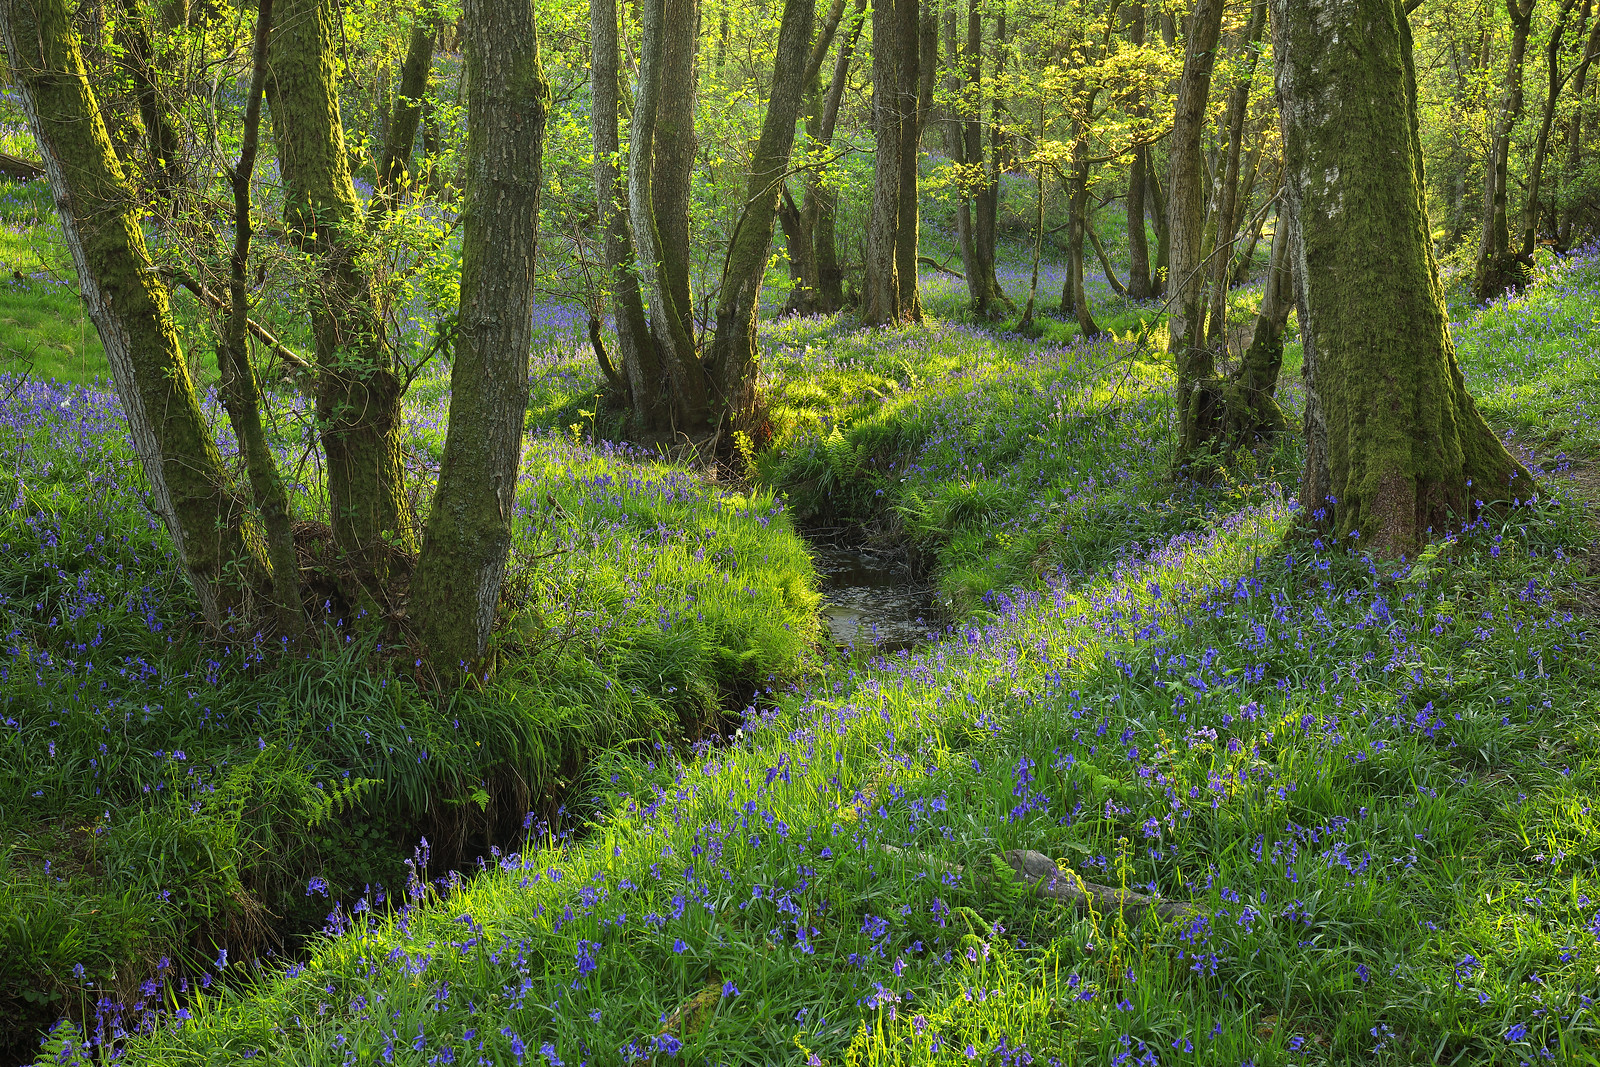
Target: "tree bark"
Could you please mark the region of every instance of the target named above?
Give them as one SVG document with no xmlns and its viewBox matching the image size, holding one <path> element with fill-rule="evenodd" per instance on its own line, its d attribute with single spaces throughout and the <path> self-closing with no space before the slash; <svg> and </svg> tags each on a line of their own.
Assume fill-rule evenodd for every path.
<svg viewBox="0 0 1600 1067">
<path fill-rule="evenodd" d="M 641 293 L 628 210 L 628 188 L 622 172 L 618 119 L 620 104 L 620 48 L 616 0 L 591 0 L 591 117 L 594 154 L 594 178 L 600 226 L 604 234 L 605 267 L 610 286 L 621 369 L 637 428 L 649 432 L 665 430 L 670 423 L 672 409 Z"/>
<path fill-rule="evenodd" d="M 1536 0 L 1505 0 L 1513 31 L 1511 49 L 1503 82 L 1496 124 L 1490 142 L 1490 155 L 1485 168 L 1485 185 L 1481 237 L 1474 278 L 1474 291 L 1479 301 L 1486 301 L 1527 282 L 1526 262 L 1510 251 L 1508 212 L 1509 161 L 1512 130 L 1523 109 L 1524 101 L 1523 68 Z"/>
<path fill-rule="evenodd" d="M 550 94 L 542 74 L 532 0 L 464 0 L 463 23 L 468 98 L 467 171 L 459 318 L 452 366 L 448 429 L 440 472 L 412 588 L 410 616 L 436 665 L 446 669 L 470 666 L 484 655 L 494 622 L 510 543 L 528 392 L 528 367 L 534 303 L 534 269 L 544 134 Z"/>
<path fill-rule="evenodd" d="M 117 20 L 116 39 L 121 51 L 119 62 L 132 83 L 149 153 L 156 190 L 169 197 L 181 179 L 183 169 L 180 160 L 182 142 L 170 108 L 164 103 L 157 79 L 157 55 L 137 0 L 122 0 L 122 17 Z"/>
<path fill-rule="evenodd" d="M 712 381 L 719 395 L 719 419 L 726 417 L 732 429 L 749 433 L 755 429 L 756 322 L 761 282 L 765 273 L 778 200 L 791 155 L 802 94 L 816 0 L 785 0 L 774 60 L 772 86 L 760 137 L 752 158 L 743 210 L 730 240 L 715 317 L 715 329 L 708 361 Z"/>
<path fill-rule="evenodd" d="M 1348 0 L 1314 7 L 1291 0 L 1272 0 L 1278 96 L 1284 139 L 1286 187 L 1296 272 L 1302 287 L 1302 335 L 1307 339 L 1308 447 L 1300 500 L 1313 522 L 1348 543 L 1383 556 L 1404 555 L 1502 502 L 1528 498 L 1535 491 L 1529 472 L 1509 455 L 1468 396 L 1451 340 L 1425 209 L 1411 37 L 1401 0 Z"/>
<path fill-rule="evenodd" d="M 414 522 L 405 496 L 400 441 L 402 380 L 382 324 L 381 301 L 360 261 L 367 239 L 359 203 L 352 183 L 338 103 L 335 46 L 340 16 L 333 0 L 278 0 L 267 91 L 283 183 L 285 225 L 294 246 L 309 259 L 311 276 L 304 286 L 318 363 L 316 417 L 326 462 L 326 479 L 333 539 L 347 569 L 346 594 L 355 602 L 390 600 L 390 581 L 407 575 L 415 549 Z"/>
<path fill-rule="evenodd" d="M 1180 465 L 1187 466 L 1192 453 L 1215 435 L 1217 414 L 1214 359 L 1204 339 L 1204 281 L 1205 191 L 1202 172 L 1201 145 L 1212 73 L 1224 7 L 1222 0 L 1196 0 L 1185 44 L 1185 64 L 1179 87 L 1171 143 L 1167 222 L 1171 234 L 1170 287 L 1171 299 L 1169 350 L 1177 363 L 1177 404 Z"/>
<path fill-rule="evenodd" d="M 99 333 L 128 423 L 131 440 L 149 482 L 152 504 L 167 528 L 208 625 L 219 631 L 232 613 L 249 607 L 251 595 L 268 571 L 247 523 L 247 511 L 232 489 L 202 413 L 179 343 L 166 294 L 148 255 L 141 226 L 142 211 L 118 159 L 86 75 L 64 0 L 0 0 L 0 26 L 14 83 L 38 146 L 89 314 Z"/>
<path fill-rule="evenodd" d="M 1573 109 L 1567 133 L 1567 154 L 1563 176 L 1563 186 L 1568 185 L 1577 177 L 1583 156 L 1583 120 L 1585 108 L 1580 106 Z M 1578 101 L 1583 101 L 1589 69 L 1592 63 L 1600 54 L 1600 15 L 1589 32 L 1582 56 L 1573 74 L 1573 95 Z M 1570 248 L 1575 220 L 1571 205 L 1564 205 L 1558 216 L 1558 241 L 1562 249 Z M 1591 6 L 1586 2 L 1582 18 L 1587 21 Z"/>
<path fill-rule="evenodd" d="M 1290 226 L 1281 214 L 1273 242 L 1267 277 L 1251 343 L 1224 391 L 1222 438 L 1230 449 L 1246 448 L 1259 440 L 1284 429 L 1287 422 L 1275 399 L 1275 392 L 1282 365 L 1284 349 L 1283 337 L 1289 315 L 1295 308 L 1294 284 L 1290 256 Z"/>
<path fill-rule="evenodd" d="M 696 0 L 640 0 L 641 39 L 631 131 L 628 176 L 629 208 L 640 285 L 658 355 L 669 385 L 671 418 L 677 429 L 693 432 L 705 428 L 709 409 L 708 383 L 695 349 L 688 280 L 688 198 L 693 157 L 694 51 L 698 33 Z"/>
</svg>

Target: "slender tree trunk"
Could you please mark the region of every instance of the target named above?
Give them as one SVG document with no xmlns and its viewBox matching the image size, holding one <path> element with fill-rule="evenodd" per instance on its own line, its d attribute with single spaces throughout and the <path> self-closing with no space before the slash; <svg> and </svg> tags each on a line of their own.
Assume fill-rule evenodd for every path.
<svg viewBox="0 0 1600 1067">
<path fill-rule="evenodd" d="M 1560 75 L 1560 47 L 1575 0 L 1563 0 L 1547 46 L 1547 91 L 1541 118 L 1541 123 L 1529 171 L 1527 198 L 1525 206 L 1521 239 L 1521 252 L 1524 258 L 1531 257 L 1536 247 L 1542 178 L 1556 106 L 1563 86 L 1563 80 Z"/>
<path fill-rule="evenodd" d="M 336 90 L 338 10 L 332 0 L 278 0 L 267 91 L 283 183 L 285 223 L 292 242 L 308 258 L 313 275 L 305 287 L 318 365 L 316 415 L 326 461 L 326 480 L 334 542 L 354 584 L 346 589 L 353 601 L 387 600 L 391 579 L 407 574 L 415 548 L 413 520 L 405 495 L 400 443 L 402 380 L 382 324 L 380 300 L 360 262 L 366 241 L 365 227 L 350 174 Z"/>
<path fill-rule="evenodd" d="M 1241 201 L 1240 194 L 1243 141 L 1250 93 L 1266 21 L 1266 0 L 1254 0 L 1251 19 L 1242 42 L 1242 63 L 1230 94 L 1226 121 L 1229 140 L 1216 229 L 1217 254 L 1212 257 L 1211 267 L 1213 279 L 1210 313 L 1210 326 L 1206 342 L 1214 351 L 1225 354 L 1227 345 L 1227 296 L 1233 273 L 1235 236 L 1238 226 L 1241 202 L 1248 203 L 1248 196 Z"/>
<path fill-rule="evenodd" d="M 604 238 L 605 266 L 610 285 L 621 368 L 636 424 L 643 431 L 661 431 L 669 425 L 672 410 L 641 293 L 627 208 L 628 190 L 622 174 L 618 122 L 620 102 L 620 52 L 616 0 L 591 0 L 591 114 L 596 196 Z"/>
<path fill-rule="evenodd" d="M 261 394 L 249 351 L 249 307 L 247 276 L 253 230 L 250 188 L 259 146 L 260 114 L 265 88 L 274 0 L 258 0 L 253 49 L 253 70 L 246 101 L 241 154 L 230 175 L 234 204 L 234 239 L 229 272 L 229 303 L 224 335 L 218 346 L 219 394 L 244 456 L 248 477 L 265 534 L 279 628 L 286 635 L 298 634 L 304 627 L 305 617 L 300 591 L 298 558 L 293 536 L 293 519 L 289 497 L 267 437 L 261 410 Z"/>
<path fill-rule="evenodd" d="M 1146 155 L 1147 163 L 1146 172 L 1147 186 L 1145 199 L 1148 216 L 1157 236 L 1157 249 L 1151 272 L 1153 297 L 1165 296 L 1168 288 L 1171 243 L 1166 211 L 1167 201 L 1151 154 L 1147 151 Z"/>
<path fill-rule="evenodd" d="M 791 155 L 802 94 L 816 0 L 785 0 L 776 46 L 772 85 L 760 138 L 753 155 L 743 210 L 730 240 L 715 317 L 715 329 L 708 361 L 713 382 L 719 396 L 719 418 L 726 417 L 731 428 L 748 433 L 756 428 L 756 323 L 760 288 L 768 258 L 776 209 Z"/>
<path fill-rule="evenodd" d="M 534 267 L 544 134 L 550 93 L 542 75 L 532 0 L 464 0 L 463 23 L 468 93 L 467 173 L 459 315 L 452 367 L 448 430 L 438 482 L 412 587 L 410 615 L 435 663 L 444 668 L 470 666 L 484 655 L 495 618 L 511 537 L 528 393 L 528 364 L 534 296 Z"/>
<path fill-rule="evenodd" d="M 641 292 L 645 301 L 657 351 L 670 386 L 672 417 L 678 429 L 691 431 L 705 428 L 709 407 L 708 384 L 696 352 L 688 287 L 688 191 L 693 157 L 694 45 L 697 35 L 694 0 L 640 0 L 641 41 L 632 120 L 628 181 L 629 207 Z"/>
<path fill-rule="evenodd" d="M 1140 301 L 1149 299 L 1152 295 L 1150 258 L 1145 218 L 1146 175 L 1149 167 L 1149 147 L 1140 143 L 1133 148 L 1128 171 L 1128 188 L 1125 200 L 1130 263 L 1127 290 L 1129 298 Z M 1145 42 L 1147 20 L 1144 2 L 1138 1 L 1129 5 L 1127 19 L 1128 42 L 1136 48 L 1142 48 Z M 1144 119 L 1149 113 L 1142 100 L 1135 104 L 1133 112 L 1136 119 Z"/>
<path fill-rule="evenodd" d="M 815 236 L 818 208 L 815 191 L 820 181 L 819 168 L 807 170 L 801 202 L 796 203 L 786 180 L 782 183 L 778 212 L 784 234 L 792 285 L 782 314 L 816 314 L 837 308 L 823 308 Z M 813 150 L 827 151 L 829 144 L 820 140 L 823 117 L 832 88 L 825 94 L 820 81 L 821 71 L 843 18 L 847 0 L 833 0 L 806 62 L 804 95 L 806 131 Z M 861 22 L 856 18 L 841 47 L 841 53 L 850 50 Z M 858 0 L 858 14 L 864 12 L 865 0 Z"/>
<path fill-rule="evenodd" d="M 166 293 L 149 259 L 141 226 L 142 212 L 117 158 L 79 53 L 64 0 L 0 0 L 0 36 L 4 39 L 10 72 L 43 161 L 86 306 L 103 344 L 137 454 L 149 481 L 152 504 L 168 529 L 208 625 L 219 631 L 230 615 L 246 607 L 268 569 L 247 526 L 247 511 L 232 489 L 208 430 L 179 344 Z"/>
<path fill-rule="evenodd" d="M 416 13 L 386 135 L 372 198 L 374 212 L 380 217 L 390 209 L 407 180 L 410 161 L 425 102 L 438 28 L 438 15 L 429 7 Z"/>
<path fill-rule="evenodd" d="M 1061 304 L 1063 315 L 1070 308 L 1076 316 L 1082 338 L 1098 337 L 1102 332 L 1093 318 L 1086 291 L 1084 246 L 1088 238 L 1088 183 L 1089 173 L 1087 131 L 1081 121 L 1075 121 L 1072 160 L 1067 191 L 1069 219 L 1068 224 L 1068 267 Z M 1083 110 L 1084 114 L 1092 114 L 1096 91 L 1091 89 Z"/>
<path fill-rule="evenodd" d="M 1592 62 L 1600 55 L 1600 17 L 1597 17 L 1585 44 L 1583 54 L 1573 74 L 1573 95 L 1578 104 L 1574 109 L 1569 124 L 1567 138 L 1567 154 L 1563 176 L 1563 187 L 1569 186 L 1578 175 L 1583 155 L 1583 118 L 1585 110 L 1584 98 L 1588 71 Z M 1570 248 L 1574 223 L 1573 213 L 1569 205 L 1563 203 L 1558 222 L 1558 242 L 1563 249 Z M 1583 18 L 1587 19 L 1590 9 L 1586 1 Z M 1571 198 L 1561 197 L 1564 201 Z"/>
<path fill-rule="evenodd" d="M 968 0 L 965 46 L 962 50 L 962 101 L 958 138 L 968 184 L 958 207 L 966 223 L 962 242 L 963 266 L 974 316 L 983 319 L 993 318 L 1001 307 L 1012 307 L 998 280 L 996 258 L 998 190 L 998 175 L 993 144 L 985 157 L 982 84 L 983 20 L 981 0 Z M 997 50 L 1004 45 L 997 41 Z"/>
<path fill-rule="evenodd" d="M 1513 31 L 1512 42 L 1486 168 L 1482 228 L 1474 281 L 1475 294 L 1480 301 L 1492 299 L 1508 289 L 1518 287 L 1526 282 L 1526 265 L 1510 251 L 1508 212 L 1508 172 L 1512 130 L 1524 105 L 1523 68 L 1536 0 L 1505 0 Z"/>
<path fill-rule="evenodd" d="M 1190 454 L 1214 436 L 1217 415 L 1214 358 L 1204 339 L 1204 281 L 1205 191 L 1202 172 L 1201 145 L 1212 73 L 1224 6 L 1222 0 L 1196 0 L 1185 45 L 1185 65 L 1178 92 L 1171 146 L 1167 219 L 1171 235 L 1170 289 L 1172 293 L 1169 348 L 1177 364 L 1177 408 L 1179 427 L 1179 463 L 1187 465 Z"/>
<path fill-rule="evenodd" d="M 836 228 L 837 196 L 835 190 L 824 181 L 821 173 L 813 172 L 807 180 L 806 207 L 813 212 L 812 243 L 817 262 L 818 294 L 817 311 L 831 314 L 844 306 L 843 273 L 838 257 Z M 836 57 L 832 79 L 824 99 L 821 121 L 815 139 L 823 149 L 831 148 L 855 50 L 866 18 L 867 0 L 857 0 L 849 28 Z"/>
<path fill-rule="evenodd" d="M 1285 429 L 1286 421 L 1275 399 L 1275 392 L 1283 361 L 1285 331 L 1289 315 L 1295 308 L 1294 282 L 1290 259 L 1290 226 L 1281 215 L 1274 237 L 1267 276 L 1251 342 L 1224 391 L 1223 439 L 1231 449 L 1247 448 L 1257 440 Z"/>
<path fill-rule="evenodd" d="M 1529 497 L 1535 488 L 1527 470 L 1509 455 L 1468 396 L 1452 343 L 1425 210 L 1411 37 L 1401 0 L 1361 0 L 1319 8 L 1290 0 L 1272 0 L 1293 256 L 1303 292 L 1301 334 L 1308 339 L 1307 389 L 1318 419 L 1308 421 L 1308 451 L 1300 499 L 1314 522 L 1354 546 L 1385 556 L 1404 555 L 1504 501 Z"/>
<path fill-rule="evenodd" d="M 183 169 L 180 160 L 182 141 L 171 110 L 164 102 L 157 80 L 157 56 L 138 0 L 122 0 L 122 16 L 117 22 L 116 37 L 121 53 L 118 62 L 132 83 L 151 161 L 156 190 L 169 197 L 181 178 Z"/>
</svg>

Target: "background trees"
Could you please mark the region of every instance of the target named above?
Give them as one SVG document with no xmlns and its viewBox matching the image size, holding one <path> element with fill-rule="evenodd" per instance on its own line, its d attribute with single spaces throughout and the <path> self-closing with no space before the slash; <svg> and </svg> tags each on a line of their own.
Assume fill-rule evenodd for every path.
<svg viewBox="0 0 1600 1067">
<path fill-rule="evenodd" d="M 14 48 L 10 61 L 78 251 L 82 284 L 111 351 L 156 496 L 211 618 L 298 629 L 306 555 L 319 559 L 321 595 L 337 616 L 381 615 L 454 665 L 486 649 L 516 461 L 518 391 L 500 385 L 526 376 L 524 323 L 539 305 L 582 308 L 616 432 L 742 470 L 772 433 L 762 401 L 760 319 L 773 313 L 842 314 L 869 326 L 906 326 L 924 318 L 923 270 L 961 275 L 963 315 L 1038 335 L 1146 331 L 1165 313 L 1185 470 L 1202 475 L 1286 424 L 1272 397 L 1284 353 L 1312 317 L 1290 315 L 1297 256 L 1283 238 L 1283 148 L 1268 73 L 1287 69 L 1266 3 L 1245 0 L 1111 4 L 1054 0 L 760 0 L 552 0 L 538 5 L 526 32 L 474 36 L 488 9 L 296 0 L 174 13 L 127 0 L 80 24 L 45 18 L 37 58 Z M 1517 283 L 1533 255 L 1584 240 L 1600 221 L 1593 62 L 1600 53 L 1600 15 L 1590 0 L 1425 0 L 1413 12 L 1418 164 L 1429 253 L 1486 299 Z M 453 359 L 452 440 L 438 477 L 402 448 L 403 395 L 421 366 Z M 262 401 L 287 375 L 312 397 L 298 460 L 274 452 Z M 215 352 L 220 402 L 245 459 L 236 463 L 208 443 L 196 351 Z M 491 114 L 547 148 L 546 165 L 490 138 Z M 172 301 L 195 301 L 205 325 L 180 347 Z M 491 53 L 520 71 L 489 89 L 473 80 Z M 283 487 L 304 482 L 316 505 L 293 505 Z M 1266 271 L 1264 299 L 1234 292 Z M 525 47 L 535 29 L 546 39 L 540 61 Z"/>
</svg>

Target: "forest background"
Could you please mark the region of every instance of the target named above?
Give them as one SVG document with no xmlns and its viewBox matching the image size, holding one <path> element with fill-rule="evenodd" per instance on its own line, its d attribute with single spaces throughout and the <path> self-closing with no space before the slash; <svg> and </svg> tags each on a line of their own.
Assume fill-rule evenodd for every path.
<svg viewBox="0 0 1600 1067">
<path fill-rule="evenodd" d="M 6 0 L 0 318 L 11 511 L 5 520 L 0 987 L 8 1060 L 294 1060 L 872 1062 L 1592 1061 L 1600 917 L 1589 822 L 1595 763 L 1588 499 L 1600 181 L 1595 155 L 1600 16 L 1586 0 L 1174 6 L 992 0 L 568 3 L 155 5 Z M 865 562 L 911 606 L 888 642 L 841 614 L 850 569 Z"/>
</svg>

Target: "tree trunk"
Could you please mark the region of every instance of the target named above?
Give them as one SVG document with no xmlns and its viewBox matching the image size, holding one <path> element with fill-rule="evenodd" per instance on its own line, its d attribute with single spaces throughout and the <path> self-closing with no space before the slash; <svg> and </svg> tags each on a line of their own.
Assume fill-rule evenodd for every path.
<svg viewBox="0 0 1600 1067">
<path fill-rule="evenodd" d="M 1145 152 L 1147 188 L 1145 201 L 1148 213 L 1157 238 L 1157 251 L 1151 270 L 1151 297 L 1163 297 L 1167 294 L 1170 270 L 1171 234 L 1167 221 L 1166 198 L 1148 148 Z"/>
<path fill-rule="evenodd" d="M 1087 132 L 1083 121 L 1075 121 L 1071 168 L 1068 185 L 1068 267 L 1061 304 L 1063 315 L 1069 308 L 1074 312 L 1082 338 L 1095 338 L 1102 332 L 1092 316 L 1085 285 L 1085 261 L 1084 248 L 1088 235 L 1088 184 L 1089 172 Z M 1082 110 L 1082 114 L 1092 114 L 1097 90 L 1091 89 Z"/>
<path fill-rule="evenodd" d="M 628 189 L 622 174 L 618 122 L 620 102 L 620 51 L 616 0 L 591 0 L 591 113 L 595 187 L 600 226 L 604 234 L 605 267 L 610 286 L 621 368 L 637 428 L 649 432 L 665 430 L 670 423 L 671 405 L 642 298 L 627 207 Z"/>
<path fill-rule="evenodd" d="M 407 181 L 410 160 L 423 111 L 438 28 L 438 15 L 430 8 L 425 8 L 416 14 L 387 131 L 372 198 L 374 210 L 380 217 L 389 210 Z"/>
<path fill-rule="evenodd" d="M 172 112 L 165 102 L 157 82 L 157 56 L 137 0 L 122 0 L 122 18 L 117 20 L 116 38 L 121 52 L 119 63 L 133 85 L 154 175 L 154 185 L 163 195 L 170 196 L 181 179 L 183 169 L 179 158 L 183 144 Z"/>
<path fill-rule="evenodd" d="M 630 223 L 633 229 L 639 280 L 656 346 L 670 389 L 670 408 L 676 428 L 689 432 L 705 428 L 709 409 L 708 384 L 696 352 L 688 284 L 688 192 L 693 159 L 694 47 L 697 40 L 696 0 L 640 0 L 641 39 L 631 133 L 628 180 Z"/>
<path fill-rule="evenodd" d="M 1451 339 L 1425 211 L 1411 38 L 1401 0 L 1359 0 L 1317 8 L 1290 0 L 1273 0 L 1278 97 L 1284 137 L 1286 186 L 1296 271 L 1303 291 L 1301 333 L 1307 339 L 1308 447 L 1300 501 L 1314 522 L 1349 544 L 1384 556 L 1405 555 L 1503 501 L 1529 497 L 1535 489 L 1528 471 L 1509 455 L 1467 395 Z"/>
<path fill-rule="evenodd" d="M 1227 354 L 1227 297 L 1233 273 L 1235 237 L 1241 212 L 1239 204 L 1249 202 L 1240 198 L 1243 139 L 1250 93 L 1266 21 L 1266 0 L 1254 0 L 1251 19 L 1242 42 L 1242 63 L 1230 94 L 1226 125 L 1229 138 L 1221 201 L 1215 230 L 1217 251 L 1210 264 L 1213 277 L 1209 329 L 1206 342 L 1215 352 Z"/>
<path fill-rule="evenodd" d="M 985 158 L 982 86 L 983 22 L 981 0 L 969 0 L 961 70 L 956 79 L 961 87 L 961 108 L 956 123 L 956 141 L 963 166 L 964 187 L 958 208 L 962 225 L 961 251 L 972 311 L 980 320 L 994 317 L 1001 307 L 1011 306 L 998 281 L 996 263 L 998 176 L 991 145 L 990 158 Z"/>
<path fill-rule="evenodd" d="M 304 629 L 305 617 L 300 590 L 298 558 L 293 536 L 293 517 L 289 498 L 267 436 L 261 412 L 261 393 L 249 351 L 249 306 L 247 275 L 253 230 L 250 188 L 259 146 L 260 114 L 267 74 L 273 0 L 258 0 L 254 33 L 252 75 L 246 102 L 241 154 L 230 175 L 234 204 L 234 245 L 230 259 L 228 312 L 223 336 L 218 346 L 219 396 L 237 437 L 265 535 L 280 633 L 293 636 Z"/>
<path fill-rule="evenodd" d="M 1560 76 L 1560 47 L 1575 0 L 1563 0 L 1547 46 L 1547 91 L 1541 118 L 1541 123 L 1529 171 L 1527 198 L 1524 211 L 1521 253 L 1525 259 L 1530 259 L 1536 246 L 1542 178 L 1556 106 L 1563 86 L 1563 80 Z"/>
<path fill-rule="evenodd" d="M 1133 147 L 1128 172 L 1128 187 L 1125 201 L 1130 262 L 1127 292 L 1130 299 L 1141 301 L 1149 299 L 1152 295 L 1150 258 L 1145 220 L 1145 191 L 1149 152 L 1146 145 L 1140 144 Z M 1127 30 L 1129 43 L 1136 49 L 1144 48 L 1147 19 L 1143 0 L 1137 0 L 1128 7 Z M 1134 105 L 1133 116 L 1141 120 L 1147 117 L 1148 111 L 1141 100 Z"/>
<path fill-rule="evenodd" d="M 807 206 L 813 211 L 812 244 L 817 261 L 818 295 L 817 312 L 831 314 L 844 306 L 843 271 L 838 258 L 836 228 L 837 192 L 822 181 L 821 173 L 813 172 L 808 179 Z M 844 93 L 849 86 L 849 73 L 854 54 L 866 18 L 867 0 L 857 0 L 848 34 L 841 43 L 823 108 L 821 122 L 815 139 L 824 149 L 831 148 Z"/>
<path fill-rule="evenodd" d="M 1294 281 L 1290 258 L 1290 226 L 1281 214 L 1273 242 L 1267 277 L 1251 343 L 1224 391 L 1222 438 L 1229 449 L 1247 448 L 1258 440 L 1285 429 L 1286 421 L 1275 399 L 1275 390 L 1281 370 L 1284 350 L 1283 337 L 1289 315 L 1295 306 Z"/>
<path fill-rule="evenodd" d="M 876 140 L 873 197 L 868 224 L 864 322 L 870 326 L 913 321 L 916 314 L 915 195 L 918 94 L 920 89 L 917 51 L 920 37 L 919 0 L 885 0 L 873 6 L 873 127 Z M 910 244 L 909 277 L 906 272 L 908 235 Z M 902 217 L 909 203 L 911 218 Z"/>
<path fill-rule="evenodd" d="M 179 344 L 166 293 L 149 258 L 140 224 L 143 212 L 125 176 L 91 91 L 64 0 L 0 0 L 0 24 L 13 80 L 38 147 L 79 278 L 81 292 L 105 350 L 128 423 L 131 440 L 149 481 L 152 504 L 166 525 L 208 625 L 219 631 L 232 613 L 246 607 L 268 569 L 248 528 L 246 510 L 232 489 L 208 430 Z"/>
<path fill-rule="evenodd" d="M 1204 339 L 1205 291 L 1204 281 L 1205 191 L 1202 172 L 1201 145 L 1212 73 L 1224 6 L 1222 0 L 1196 0 L 1185 45 L 1185 64 L 1178 91 L 1171 145 L 1167 221 L 1171 236 L 1170 288 L 1171 300 L 1169 349 L 1177 364 L 1177 410 L 1179 429 L 1179 464 L 1187 466 L 1191 453 L 1215 436 L 1217 412 L 1214 359 Z"/>
<path fill-rule="evenodd" d="M 1592 63 L 1600 53 L 1600 16 L 1597 17 L 1584 46 L 1583 55 L 1573 74 L 1573 96 L 1581 105 L 1574 108 L 1569 124 L 1567 139 L 1568 148 L 1563 177 L 1563 185 L 1567 186 L 1577 178 L 1583 155 L 1583 119 L 1585 108 L 1583 103 L 1588 72 Z M 1558 238 L 1561 249 L 1570 248 L 1575 220 L 1570 206 L 1564 203 L 1558 219 Z M 1590 12 L 1587 2 L 1582 16 L 1586 19 Z"/>
<path fill-rule="evenodd" d="M 772 86 L 760 137 L 752 158 L 744 207 L 730 240 L 715 317 L 715 329 L 708 360 L 713 385 L 719 395 L 719 418 L 727 418 L 730 429 L 751 433 L 755 428 L 756 323 L 760 288 L 768 258 L 778 200 L 791 155 L 802 94 L 816 0 L 785 0 L 775 51 Z"/>
<path fill-rule="evenodd" d="M 291 241 L 310 260 L 312 276 L 305 288 L 318 364 L 316 418 L 326 461 L 326 480 L 333 540 L 348 570 L 346 592 L 354 602 L 389 600 L 391 580 L 405 576 L 415 549 L 413 519 L 405 496 L 400 441 L 402 379 L 382 323 L 381 299 L 359 261 L 367 242 L 360 206 L 352 183 L 336 91 L 338 10 L 332 0 L 279 0 L 267 90 L 283 186 L 285 222 Z"/>
<path fill-rule="evenodd" d="M 1524 101 L 1523 68 L 1536 0 L 1505 0 L 1513 31 L 1511 48 L 1501 93 L 1498 116 L 1490 143 L 1490 155 L 1485 168 L 1485 187 L 1480 244 L 1474 279 L 1474 292 L 1480 301 L 1492 300 L 1509 288 L 1519 287 L 1527 282 L 1526 262 L 1510 251 L 1508 212 L 1508 168 L 1513 127 L 1521 114 Z"/>
<path fill-rule="evenodd" d="M 448 429 L 439 477 L 412 588 L 410 616 L 434 662 L 445 669 L 473 664 L 484 655 L 494 622 L 511 536 L 528 392 L 528 367 L 534 303 L 534 267 L 544 134 L 550 94 L 541 71 L 533 7 L 530 0 L 464 0 L 463 24 L 468 94 L 467 172 L 459 314 L 452 366 Z"/>
</svg>

